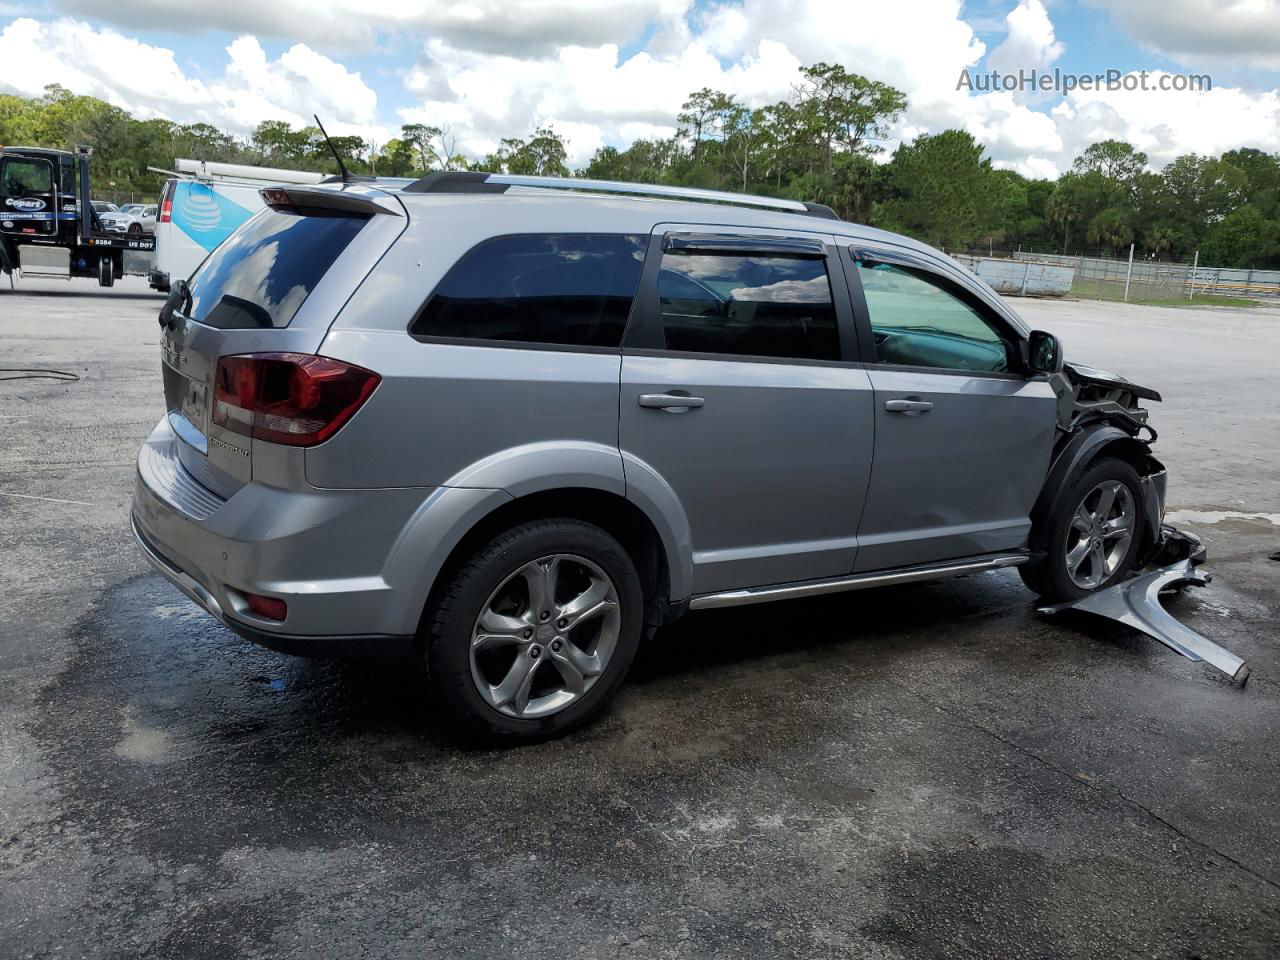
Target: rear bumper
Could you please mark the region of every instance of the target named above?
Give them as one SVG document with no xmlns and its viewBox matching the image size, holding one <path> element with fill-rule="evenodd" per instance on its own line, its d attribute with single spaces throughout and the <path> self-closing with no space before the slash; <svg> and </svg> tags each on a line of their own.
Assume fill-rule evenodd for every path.
<svg viewBox="0 0 1280 960">
<path fill-rule="evenodd" d="M 190 599 L 238 635 L 256 644 L 284 653 L 297 656 L 334 657 L 386 660 L 406 659 L 413 654 L 416 638 L 411 635 L 302 636 L 261 629 L 226 614 L 216 597 L 191 576 L 170 561 L 149 542 L 139 528 L 136 517 L 131 515 L 131 526 L 135 541 L 152 566 Z"/>
<path fill-rule="evenodd" d="M 276 489 L 250 482 L 225 501 L 201 485 L 178 463 L 173 447 L 180 442 L 165 419 L 158 424 L 139 455 L 131 519 L 135 539 L 152 565 L 189 598 L 237 633 L 265 646 L 303 654 L 364 652 L 371 648 L 407 649 L 416 631 L 426 595 L 414 585 L 397 589 L 385 580 L 384 571 L 404 528 L 432 493 L 426 489 L 341 491 Z M 250 611 L 244 596 L 247 591 L 286 600 L 288 611 L 284 621 L 267 620 Z"/>
<path fill-rule="evenodd" d="M 168 273 L 154 268 L 147 273 L 147 279 L 150 287 L 162 292 L 167 292 L 170 288 L 170 278 Z"/>
</svg>

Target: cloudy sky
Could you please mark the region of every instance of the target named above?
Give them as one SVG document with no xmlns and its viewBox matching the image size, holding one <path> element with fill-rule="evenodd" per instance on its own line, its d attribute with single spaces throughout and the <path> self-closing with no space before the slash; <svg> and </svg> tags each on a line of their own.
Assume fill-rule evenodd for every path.
<svg viewBox="0 0 1280 960">
<path fill-rule="evenodd" d="M 265 118 L 301 123 L 318 112 L 331 132 L 361 135 L 383 144 L 406 121 L 451 126 L 464 153 L 483 156 L 501 139 L 549 123 L 568 138 L 572 163 L 581 164 L 602 144 L 623 145 L 640 136 L 667 136 L 686 93 L 705 86 L 732 92 L 754 106 L 786 97 L 801 65 L 826 60 L 906 90 L 911 105 L 886 148 L 922 133 L 960 126 L 980 138 L 998 164 L 1031 175 L 1054 176 L 1087 144 L 1110 137 L 1127 139 L 1148 153 L 1155 168 L 1184 152 L 1214 153 L 1244 145 L 1280 152 L 1280 0 L 969 0 L 429 0 L 108 0 L 54 0 L 46 3 L 0 0 L 0 91 L 36 96 L 48 82 L 103 98 L 140 116 L 209 122 L 243 135 Z M 1116 70 L 1212 74 L 1211 92 L 1075 92 L 1067 96 L 956 91 L 962 70 L 1047 68 L 1082 74 Z"/>
</svg>

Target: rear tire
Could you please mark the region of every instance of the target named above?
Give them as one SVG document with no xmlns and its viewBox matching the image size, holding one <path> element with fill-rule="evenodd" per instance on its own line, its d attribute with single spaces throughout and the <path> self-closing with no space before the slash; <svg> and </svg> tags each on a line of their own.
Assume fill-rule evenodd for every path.
<svg viewBox="0 0 1280 960">
<path fill-rule="evenodd" d="M 114 262 L 113 258 L 109 256 L 104 256 L 99 259 L 98 268 L 98 282 L 101 287 L 112 287 L 115 279 Z"/>
<path fill-rule="evenodd" d="M 559 518 L 522 523 L 480 547 L 451 577 L 426 617 L 425 655 L 428 691 L 441 718 L 470 741 L 514 745 L 556 737 L 588 722 L 603 710 L 628 671 L 642 635 L 644 598 L 635 565 L 621 544 L 602 529 L 577 519 Z"/>
<path fill-rule="evenodd" d="M 1123 460 L 1107 457 L 1085 465 L 1067 484 L 1057 510 L 1032 535 L 1032 550 L 1041 556 L 1018 569 L 1026 585 L 1050 603 L 1072 602 L 1124 579 L 1134 564 L 1144 532 L 1140 478 L 1134 469 Z"/>
</svg>

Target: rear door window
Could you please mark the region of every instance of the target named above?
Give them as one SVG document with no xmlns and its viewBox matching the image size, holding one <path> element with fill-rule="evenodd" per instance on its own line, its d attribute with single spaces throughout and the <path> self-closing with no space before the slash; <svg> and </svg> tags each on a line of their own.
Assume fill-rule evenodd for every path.
<svg viewBox="0 0 1280 960">
<path fill-rule="evenodd" d="M 316 211 L 303 213 L 267 208 L 239 228 L 211 253 L 192 278 L 190 315 L 198 322 L 223 329 L 287 327 L 309 294 L 366 223 L 366 216 Z"/>
<path fill-rule="evenodd" d="M 665 347 L 674 351 L 790 359 L 839 360 L 840 352 L 836 315 L 824 259 L 785 256 L 664 253 L 657 282 Z"/>
<path fill-rule="evenodd" d="M 496 237 L 473 248 L 444 277 L 409 329 L 415 337 L 599 347 L 618 347 L 640 276 L 647 238 L 640 235 L 608 234 L 523 234 Z"/>
</svg>

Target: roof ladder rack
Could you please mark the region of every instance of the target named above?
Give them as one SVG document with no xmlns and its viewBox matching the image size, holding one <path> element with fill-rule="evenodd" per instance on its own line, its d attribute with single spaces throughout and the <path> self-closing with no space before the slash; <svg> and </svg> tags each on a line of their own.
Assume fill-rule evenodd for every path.
<svg viewBox="0 0 1280 960">
<path fill-rule="evenodd" d="M 522 187 L 555 190 L 588 191 L 594 193 L 630 195 L 712 202 L 757 207 L 838 219 L 829 207 L 790 199 L 766 197 L 696 188 L 567 177 L 554 177 L 462 171 L 435 172 L 403 188 L 404 192 L 474 193 L 503 193 L 509 187 Z"/>
</svg>

